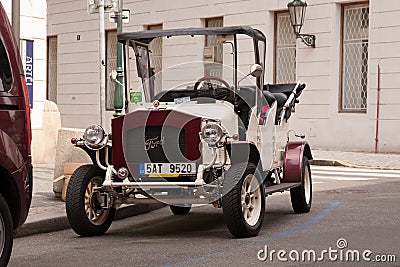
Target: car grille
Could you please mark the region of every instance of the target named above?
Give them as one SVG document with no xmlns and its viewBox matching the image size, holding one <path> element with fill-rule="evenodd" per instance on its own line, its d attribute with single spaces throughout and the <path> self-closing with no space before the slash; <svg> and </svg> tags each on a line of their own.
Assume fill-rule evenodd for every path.
<svg viewBox="0 0 400 267">
<path fill-rule="evenodd" d="M 128 157 L 127 159 L 128 163 L 141 163 L 152 162 L 157 163 L 180 162 L 186 162 L 187 160 L 185 156 L 185 130 L 183 129 L 171 126 L 149 126 L 145 127 L 141 126 L 132 129 L 128 131 L 126 136 L 127 138 L 125 153 Z"/>
</svg>

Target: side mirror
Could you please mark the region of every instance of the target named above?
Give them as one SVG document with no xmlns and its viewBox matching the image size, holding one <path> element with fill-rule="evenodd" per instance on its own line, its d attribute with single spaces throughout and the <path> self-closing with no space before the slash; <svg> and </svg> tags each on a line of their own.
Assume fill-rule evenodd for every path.
<svg viewBox="0 0 400 267">
<path fill-rule="evenodd" d="M 261 76 L 263 72 L 263 69 L 261 65 L 257 64 L 253 64 L 250 69 L 250 72 L 248 74 L 238 81 L 238 84 L 246 78 L 251 75 L 252 76 L 257 78 Z"/>
<path fill-rule="evenodd" d="M 250 75 L 257 78 L 261 76 L 263 72 L 263 70 L 262 66 L 258 64 L 255 64 L 251 66 L 250 71 Z"/>
</svg>

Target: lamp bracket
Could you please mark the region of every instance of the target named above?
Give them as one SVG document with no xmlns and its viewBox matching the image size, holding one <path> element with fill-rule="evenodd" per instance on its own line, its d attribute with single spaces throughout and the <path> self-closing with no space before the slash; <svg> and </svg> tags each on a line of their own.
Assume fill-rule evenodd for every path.
<svg viewBox="0 0 400 267">
<path fill-rule="evenodd" d="M 303 34 L 298 34 L 297 33 L 296 38 L 300 38 L 304 44 L 305 43 L 308 46 L 314 48 L 315 48 L 315 42 L 316 38 L 315 35 Z"/>
</svg>

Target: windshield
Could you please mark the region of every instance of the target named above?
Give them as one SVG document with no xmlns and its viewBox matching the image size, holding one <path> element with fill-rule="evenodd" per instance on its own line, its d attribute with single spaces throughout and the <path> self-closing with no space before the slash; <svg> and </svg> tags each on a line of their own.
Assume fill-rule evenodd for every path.
<svg viewBox="0 0 400 267">
<path fill-rule="evenodd" d="M 264 67 L 265 43 L 260 41 L 255 43 L 252 38 L 246 35 L 184 35 L 182 36 L 170 36 L 153 38 L 149 43 L 145 43 L 129 40 L 126 53 L 129 53 L 129 80 L 131 95 L 131 102 L 152 102 L 156 100 L 173 102 L 175 98 L 161 97 L 168 92 L 185 92 L 186 97 L 193 98 L 199 94 L 197 93 L 213 90 L 215 96 L 215 90 L 235 90 L 238 81 L 245 77 L 249 72 L 251 65 L 257 63 Z M 240 86 L 256 86 L 256 78 L 249 76 L 240 82 Z M 253 51 L 255 47 L 262 50 L 260 53 Z M 132 96 L 142 96 L 132 99 Z M 207 96 L 213 97 L 213 93 Z"/>
</svg>

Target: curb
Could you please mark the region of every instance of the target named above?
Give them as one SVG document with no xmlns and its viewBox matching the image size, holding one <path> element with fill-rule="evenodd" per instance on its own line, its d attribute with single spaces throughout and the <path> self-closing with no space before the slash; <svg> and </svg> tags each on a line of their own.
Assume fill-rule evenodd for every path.
<svg viewBox="0 0 400 267">
<path fill-rule="evenodd" d="M 59 217 L 50 218 L 27 223 L 21 226 L 17 231 L 16 237 L 24 237 L 39 234 L 47 233 L 69 229 L 71 228 L 66 216 L 57 216 Z M 116 210 L 116 214 L 114 220 L 119 220 L 130 217 L 150 212 L 154 210 L 159 209 L 165 206 L 164 204 L 161 203 L 157 204 L 151 204 L 131 205 L 123 206 Z"/>
<path fill-rule="evenodd" d="M 347 167 L 351 167 L 356 168 L 357 166 L 349 163 L 337 160 L 333 160 L 319 159 L 314 159 L 309 161 L 311 165 L 324 166 L 334 166 Z"/>
</svg>

